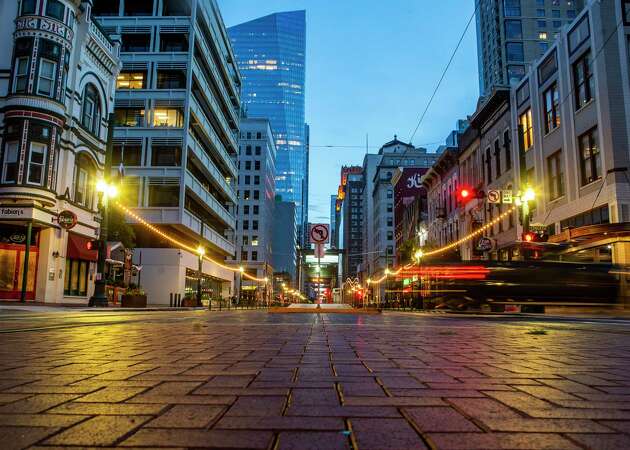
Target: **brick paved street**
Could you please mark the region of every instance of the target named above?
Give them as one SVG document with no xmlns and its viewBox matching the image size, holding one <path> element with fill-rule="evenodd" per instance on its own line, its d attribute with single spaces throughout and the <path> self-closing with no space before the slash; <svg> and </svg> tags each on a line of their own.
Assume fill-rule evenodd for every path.
<svg viewBox="0 0 630 450">
<path fill-rule="evenodd" d="M 284 315 L 253 311 L 213 312 L 208 311 L 129 313 L 95 311 L 54 313 L 3 312 L 0 316 L 0 446 L 4 449 L 35 447 L 114 447 L 301 449 L 572 449 L 581 448 L 614 449 L 630 448 L 630 325 L 619 321 L 592 322 L 510 320 L 506 318 L 458 318 L 392 313 L 374 316 L 298 314 Z"/>
</svg>

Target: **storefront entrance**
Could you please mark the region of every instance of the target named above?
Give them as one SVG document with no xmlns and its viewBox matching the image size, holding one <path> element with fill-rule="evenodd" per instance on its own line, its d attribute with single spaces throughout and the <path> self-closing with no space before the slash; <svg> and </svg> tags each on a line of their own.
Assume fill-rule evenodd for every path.
<svg viewBox="0 0 630 450">
<path fill-rule="evenodd" d="M 0 225 L 0 300 L 20 300 L 21 296 L 25 255 L 26 228 Z M 33 237 L 31 242 L 35 245 L 30 245 L 29 257 L 27 281 L 26 286 L 26 300 L 35 300 L 35 282 L 37 273 L 38 253 L 37 239 L 38 235 L 37 230 L 33 230 Z"/>
</svg>

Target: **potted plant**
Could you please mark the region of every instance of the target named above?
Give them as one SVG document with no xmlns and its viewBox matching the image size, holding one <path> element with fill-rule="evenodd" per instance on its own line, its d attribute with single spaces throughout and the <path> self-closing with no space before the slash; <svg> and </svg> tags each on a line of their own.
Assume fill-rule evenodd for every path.
<svg viewBox="0 0 630 450">
<path fill-rule="evenodd" d="M 145 308 L 147 305 L 147 299 L 146 292 L 140 287 L 136 286 L 132 284 L 127 289 L 125 293 L 122 297 L 121 307 L 126 308 Z"/>
</svg>

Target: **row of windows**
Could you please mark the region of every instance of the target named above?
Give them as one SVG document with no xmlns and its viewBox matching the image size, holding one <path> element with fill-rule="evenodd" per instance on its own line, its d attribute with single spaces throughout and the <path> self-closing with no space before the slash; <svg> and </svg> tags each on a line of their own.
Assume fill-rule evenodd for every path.
<svg viewBox="0 0 630 450">
<path fill-rule="evenodd" d="M 63 22 L 65 15 L 65 7 L 61 1 L 57 0 L 47 0 L 45 6 L 43 10 L 45 16 L 56 19 Z M 38 1 L 36 0 L 22 0 L 21 9 L 21 15 L 31 15 L 36 13 L 36 9 Z"/>
<path fill-rule="evenodd" d="M 260 191 L 258 190 L 254 190 L 252 191 L 248 190 L 238 191 L 238 197 L 242 199 L 243 200 L 250 200 L 252 197 L 255 201 L 260 199 Z"/>
<path fill-rule="evenodd" d="M 153 117 L 151 123 L 153 127 L 174 127 L 179 128 L 183 127 L 184 119 L 184 115 L 183 108 L 155 108 L 153 111 Z M 114 110 L 115 125 L 119 127 L 146 127 L 145 108 L 125 108 L 119 107 Z"/>
<path fill-rule="evenodd" d="M 165 52 L 189 52 L 188 33 L 159 33 L 159 45 L 155 44 L 156 51 Z M 121 52 L 148 52 L 152 51 L 151 38 L 151 33 L 121 33 Z"/>
<path fill-rule="evenodd" d="M 250 245 L 255 247 L 259 245 L 259 239 L 257 235 L 252 235 L 251 238 L 251 245 L 250 242 L 250 238 L 251 237 L 246 234 L 245 233 L 242 237 L 242 245 L 245 246 Z"/>
<path fill-rule="evenodd" d="M 251 223 L 251 229 L 250 226 L 250 221 L 248 220 L 244 220 L 242 223 L 242 229 L 245 230 L 251 230 L 249 229 L 256 231 L 259 229 L 259 221 L 257 220 L 252 220 Z"/>
<path fill-rule="evenodd" d="M 256 140 L 260 140 L 264 137 L 263 136 L 262 132 L 254 132 L 256 133 L 250 132 L 241 132 L 240 135 L 241 139 L 245 139 L 249 140 L 254 139 L 254 135 Z"/>
<path fill-rule="evenodd" d="M 128 0 L 123 2 L 119 0 L 95 0 L 92 12 L 94 16 L 117 16 L 122 14 L 124 16 L 150 16 L 157 12 L 164 16 L 188 16 L 191 14 L 190 5 L 191 1 L 173 0 L 163 0 L 156 2 L 150 0 L 132 1 Z M 161 4 L 161 10 L 156 6 Z"/>
<path fill-rule="evenodd" d="M 186 70 L 168 70 L 158 69 L 156 73 L 155 89 L 186 89 Z M 146 89 L 148 85 L 147 71 L 123 71 L 118 75 L 116 85 L 117 89 L 125 90 L 142 89 Z"/>
<path fill-rule="evenodd" d="M 241 251 L 241 261 L 258 261 L 258 252 L 256 251 L 250 251 L 252 252 L 245 251 Z"/>
<path fill-rule="evenodd" d="M 501 144 L 498 138 L 494 141 L 493 148 L 487 147 L 485 151 L 485 170 L 487 182 L 488 184 L 492 182 L 493 178 L 493 166 L 492 161 L 494 155 L 494 179 L 498 179 L 503 173 L 502 169 L 504 168 L 507 173 L 512 167 L 512 152 L 511 145 L 510 130 L 505 130 L 503 134 L 503 143 Z M 501 161 L 502 159 L 501 154 L 503 153 L 504 157 L 504 167 L 502 167 Z"/>
<path fill-rule="evenodd" d="M 151 166 L 164 166 L 175 167 L 181 165 L 182 154 L 182 150 L 180 146 L 163 146 L 155 145 L 151 147 Z M 138 145 L 114 145 L 112 155 L 112 165 L 117 167 L 121 164 L 128 167 L 133 166 L 142 166 L 142 146 Z"/>
<path fill-rule="evenodd" d="M 241 155 L 245 155 L 250 156 L 252 155 L 252 146 L 250 145 L 246 145 L 243 149 L 243 146 L 240 147 L 240 151 Z M 260 156 L 262 152 L 262 147 L 260 146 L 255 146 L 254 151 L 255 156 Z"/>
<path fill-rule="evenodd" d="M 48 153 L 48 144 L 40 142 L 31 142 L 28 154 L 28 159 L 26 167 L 26 182 L 31 185 L 40 186 L 44 184 L 45 167 Z M 2 183 L 8 184 L 17 183 L 18 170 L 19 142 L 15 141 L 6 143 L 3 161 L 2 179 Z"/>
<path fill-rule="evenodd" d="M 248 161 L 244 161 L 243 169 L 245 170 L 256 170 L 256 171 L 260 170 L 261 166 L 261 161 L 257 160 L 253 161 L 253 169 L 252 168 L 252 161 L 250 160 L 246 160 Z M 240 171 L 242 166 L 240 160 L 238 163 L 238 168 Z"/>
<path fill-rule="evenodd" d="M 241 180 L 243 180 L 243 184 L 246 185 L 252 185 L 252 176 L 248 175 L 244 175 L 242 179 L 240 175 L 239 178 L 239 185 L 241 184 Z M 253 185 L 260 185 L 260 177 L 259 175 L 255 175 L 254 177 L 253 175 Z"/>
</svg>

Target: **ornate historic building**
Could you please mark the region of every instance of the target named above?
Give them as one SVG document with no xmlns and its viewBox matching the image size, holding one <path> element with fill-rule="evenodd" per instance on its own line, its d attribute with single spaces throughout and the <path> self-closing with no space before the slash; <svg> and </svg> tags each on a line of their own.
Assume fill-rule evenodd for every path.
<svg viewBox="0 0 630 450">
<path fill-rule="evenodd" d="M 108 115 L 112 111 L 116 80 L 120 67 L 118 56 L 119 46 L 104 34 L 91 16 L 91 1 L 51 0 L 20 0 L 0 3 L 0 101 L 0 299 L 24 299 L 42 302 L 87 303 L 96 279 L 96 251 L 88 251 L 88 243 L 97 237 L 99 228 L 95 184 L 104 170 Z M 22 277 L 26 266 L 28 275 L 25 284 Z"/>
</svg>

